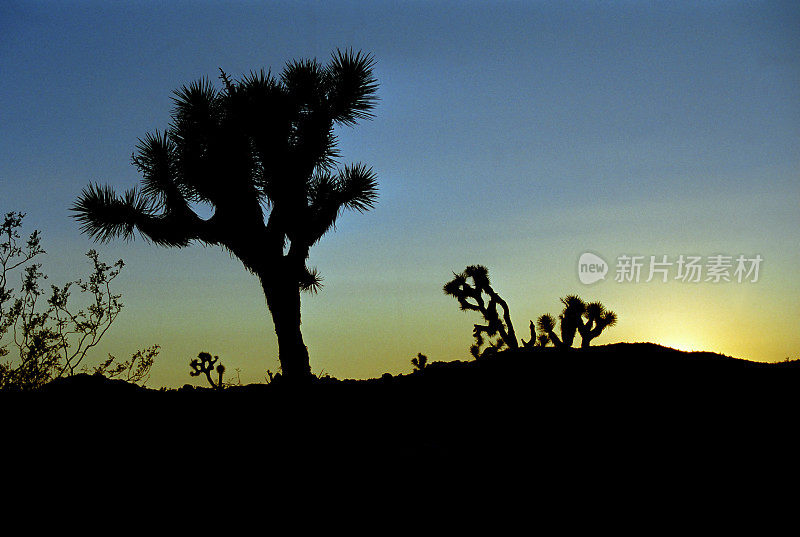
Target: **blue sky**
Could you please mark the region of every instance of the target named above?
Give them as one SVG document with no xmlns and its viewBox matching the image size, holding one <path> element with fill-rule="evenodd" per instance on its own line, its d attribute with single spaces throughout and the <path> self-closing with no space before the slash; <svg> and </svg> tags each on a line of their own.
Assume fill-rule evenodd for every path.
<svg viewBox="0 0 800 537">
<path fill-rule="evenodd" d="M 188 361 L 202 349 L 218 355 L 248 383 L 278 368 L 274 334 L 257 281 L 225 254 L 212 248 L 161 250 L 139 241 L 96 246 L 80 234 L 67 209 L 84 186 L 94 180 L 125 190 L 139 181 L 129 159 L 139 137 L 168 125 L 172 90 L 201 77 L 215 78 L 220 67 L 233 77 L 264 67 L 279 72 L 286 60 L 313 56 L 325 61 L 337 46 L 374 53 L 381 100 L 374 120 L 339 130 L 343 162 L 364 161 L 377 171 L 382 188 L 379 204 L 371 213 L 346 215 L 336 230 L 312 250 L 310 261 L 326 279 L 320 295 L 303 297 L 304 332 L 314 370 L 343 378 L 407 372 L 417 351 L 435 360 L 466 359 L 474 319 L 440 291 L 453 272 L 475 263 L 487 265 L 496 288 L 509 303 L 518 332 L 525 332 L 529 319 L 559 310 L 558 297 L 571 293 L 603 301 L 620 315 L 620 323 L 597 341 L 651 341 L 763 360 L 797 357 L 800 337 L 790 320 L 798 318 L 797 245 L 800 191 L 800 6 L 793 2 L 244 2 L 11 2 L 0 5 L 0 211 L 27 211 L 27 225 L 42 230 L 48 255 L 41 261 L 54 283 L 73 278 L 87 267 L 82 253 L 95 246 L 106 259 L 124 258 L 128 266 L 118 282 L 126 308 L 98 352 L 125 355 L 154 342 L 163 346 L 152 382 L 171 386 L 189 382 Z M 618 283 L 611 279 L 586 287 L 577 280 L 575 264 L 583 251 L 599 252 L 612 266 L 617 255 L 760 255 L 765 259 L 758 283 Z"/>
</svg>

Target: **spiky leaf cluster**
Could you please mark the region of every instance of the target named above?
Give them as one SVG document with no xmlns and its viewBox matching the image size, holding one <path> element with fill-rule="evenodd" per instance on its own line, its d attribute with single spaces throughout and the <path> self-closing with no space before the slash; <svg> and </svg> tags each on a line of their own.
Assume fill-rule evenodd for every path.
<svg viewBox="0 0 800 537">
<path fill-rule="evenodd" d="M 160 246 L 182 247 L 194 242 L 222 246 L 238 257 L 249 270 L 262 275 L 278 265 L 294 273 L 302 289 L 317 290 L 322 282 L 315 270 L 304 267 L 309 248 L 333 228 L 342 210 L 368 211 L 377 201 L 377 179 L 372 169 L 362 164 L 337 166 L 338 151 L 334 127 L 370 118 L 377 100 L 373 56 L 351 51 L 336 51 L 326 65 L 314 60 L 290 61 L 278 76 L 262 69 L 236 80 L 221 72 L 222 88 L 204 78 L 175 90 L 170 126 L 141 138 L 131 160 L 141 175 L 141 185 L 118 195 L 109 187 L 93 184 L 84 189 L 72 209 L 84 232 L 102 243 L 118 237 L 131 239 L 135 231 Z M 198 203 L 213 208 L 213 216 L 203 220 L 194 209 Z"/>
</svg>

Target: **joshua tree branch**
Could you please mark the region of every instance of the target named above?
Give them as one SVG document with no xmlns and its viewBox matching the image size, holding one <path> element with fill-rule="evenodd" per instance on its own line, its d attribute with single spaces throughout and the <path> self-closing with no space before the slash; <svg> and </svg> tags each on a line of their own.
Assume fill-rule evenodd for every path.
<svg viewBox="0 0 800 537">
<path fill-rule="evenodd" d="M 134 230 L 138 230 L 145 237 L 155 243 L 164 246 L 186 246 L 194 239 L 210 244 L 218 243 L 214 220 L 205 221 L 201 219 L 187 206 L 171 209 L 162 214 L 155 214 L 152 204 L 134 189 L 127 191 L 122 197 L 118 197 L 110 187 L 91 185 L 86 188 L 71 209 L 75 213 L 83 231 L 99 242 L 108 242 L 115 237 L 132 238 Z"/>
<path fill-rule="evenodd" d="M 503 339 L 510 348 L 518 348 L 519 344 L 518 343 L 510 316 L 509 308 L 505 300 L 500 297 L 490 286 L 487 291 L 495 304 L 499 304 L 503 310 L 503 319 L 505 323 L 505 328 L 503 327 L 501 322 L 499 329 Z M 494 315 L 497 316 L 496 309 L 496 305 Z"/>
<path fill-rule="evenodd" d="M 523 338 L 522 343 L 524 347 L 534 347 L 537 341 L 535 329 L 535 325 L 531 319 L 529 326 L 530 334 L 530 340 L 526 342 Z"/>
</svg>

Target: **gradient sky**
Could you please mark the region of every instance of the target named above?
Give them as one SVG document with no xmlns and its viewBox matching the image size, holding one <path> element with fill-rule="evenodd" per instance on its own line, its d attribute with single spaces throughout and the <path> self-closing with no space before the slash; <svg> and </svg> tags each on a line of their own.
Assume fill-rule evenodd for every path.
<svg viewBox="0 0 800 537">
<path fill-rule="evenodd" d="M 0 8 L 0 212 L 26 211 L 26 230 L 41 229 L 47 254 L 40 262 L 54 284 L 87 272 L 86 251 L 95 246 L 106 261 L 123 258 L 128 266 L 116 282 L 126 308 L 89 361 L 95 364 L 110 352 L 122 358 L 156 342 L 162 347 L 148 387 L 205 383 L 188 375 L 188 362 L 202 350 L 215 354 L 243 383 L 263 382 L 267 370 L 278 371 L 276 338 L 258 281 L 220 249 L 195 246 L 181 250 L 159 249 L 140 240 L 97 246 L 82 235 L 67 209 L 89 181 L 105 182 L 122 191 L 139 182 L 130 158 L 139 137 L 168 125 L 172 90 L 201 77 L 216 77 L 220 67 L 234 78 L 261 67 L 279 71 L 287 60 L 313 56 L 325 62 L 337 46 L 374 53 L 380 100 L 374 120 L 338 130 L 344 163 L 360 161 L 372 166 L 380 177 L 380 202 L 370 214 L 345 214 L 337 228 L 312 249 L 309 262 L 325 277 L 322 293 L 303 297 L 303 329 L 314 372 L 342 378 L 365 378 L 410 372 L 410 359 L 420 351 L 434 361 L 466 360 L 477 313 L 459 311 L 456 301 L 441 292 L 442 284 L 470 263 L 487 265 L 495 289 L 508 301 L 517 333 L 527 335 L 528 319 L 560 311 L 559 297 L 573 293 L 617 311 L 620 322 L 595 342 L 650 341 L 688 350 L 707 350 L 766 362 L 800 357 L 800 298 L 798 232 L 800 221 L 800 5 L 796 2 L 383 2 L 209 2 L 5 1 Z M 614 282 L 617 256 L 707 256 L 762 256 L 758 282 L 681 282 L 674 266 L 668 281 Z M 606 280 L 585 286 L 578 278 L 577 258 L 586 250 L 601 255 L 611 267 Z"/>
</svg>

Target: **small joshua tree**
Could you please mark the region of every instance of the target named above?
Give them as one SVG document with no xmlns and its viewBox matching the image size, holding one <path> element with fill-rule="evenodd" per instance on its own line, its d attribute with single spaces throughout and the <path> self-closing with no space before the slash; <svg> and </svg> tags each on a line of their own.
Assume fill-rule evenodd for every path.
<svg viewBox="0 0 800 537">
<path fill-rule="evenodd" d="M 422 371 L 427 366 L 428 358 L 427 356 L 419 352 L 417 358 L 412 358 L 411 361 L 412 365 L 415 367 L 415 371 Z"/>
<path fill-rule="evenodd" d="M 536 344 L 536 339 L 535 326 L 533 322 L 534 321 L 530 321 L 530 327 L 529 325 L 530 332 L 530 336 L 531 336 L 529 341 L 525 341 L 524 339 L 521 339 L 524 348 L 534 347 Z"/>
<path fill-rule="evenodd" d="M 581 348 L 589 347 L 591 341 L 600 335 L 605 328 L 615 325 L 617 320 L 616 314 L 612 311 L 608 310 L 599 302 L 586 303 L 576 295 L 569 295 L 561 299 L 565 307 L 559 317 L 561 338 L 555 334 L 555 320 L 551 315 L 547 314 L 540 316 L 537 322 L 539 329 L 545 333 L 550 341 L 558 348 L 568 348 L 572 347 L 576 333 L 581 335 Z"/>
<path fill-rule="evenodd" d="M 584 348 L 590 346 L 590 341 L 599 336 L 604 329 L 615 325 L 617 320 L 617 315 L 612 311 L 608 310 L 599 302 L 594 302 L 586 305 L 586 310 L 584 314 L 587 318 L 586 322 L 578 325 L 578 329 L 582 338 L 582 342 L 581 347 Z M 579 321 L 583 320 L 579 318 Z"/>
<path fill-rule="evenodd" d="M 525 348 L 540 347 L 544 347 L 550 342 L 549 336 L 545 333 L 540 334 L 537 336 L 534 322 L 531 320 L 529 325 L 530 335 L 530 340 L 528 341 L 522 340 L 523 345 Z"/>
<path fill-rule="evenodd" d="M 572 347 L 577 330 L 583 323 L 582 317 L 586 309 L 585 303 L 580 298 L 575 295 L 569 295 L 561 300 L 564 305 L 564 309 L 559 317 L 560 321 L 561 339 L 564 345 L 568 347 Z"/>
<path fill-rule="evenodd" d="M 444 293 L 457 299 L 462 311 L 472 310 L 480 312 L 487 321 L 486 325 L 475 324 L 473 332 L 475 343 L 469 351 L 477 358 L 481 356 L 481 347 L 486 341 L 483 336 L 488 336 L 488 348 L 499 350 L 506 346 L 510 348 L 518 348 L 518 343 L 510 317 L 508 305 L 491 287 L 487 267 L 480 265 L 470 265 L 460 274 L 453 273 L 455 277 L 443 287 Z M 498 311 L 498 306 L 502 307 L 503 313 L 502 319 Z M 471 285 L 468 280 L 472 281 Z"/>
<path fill-rule="evenodd" d="M 218 381 L 216 384 L 211 376 L 211 372 L 215 370 L 214 365 L 219 360 L 219 356 L 215 356 L 212 358 L 210 354 L 206 352 L 199 352 L 198 358 L 194 359 L 189 363 L 193 370 L 189 372 L 191 376 L 198 376 L 201 374 L 205 374 L 208 381 L 211 384 L 212 388 L 219 390 L 223 388 L 223 376 L 225 369 L 224 365 L 220 364 L 216 366 L 216 371 L 218 375 Z"/>
<path fill-rule="evenodd" d="M 544 314 L 537 319 L 538 328 L 546 335 L 549 341 L 557 348 L 564 348 L 569 347 L 562 342 L 562 341 L 555 333 L 555 319 L 549 314 Z"/>
<path fill-rule="evenodd" d="M 541 347 L 546 347 L 549 342 L 549 336 L 546 334 L 540 334 L 537 338 L 536 346 Z"/>
</svg>

